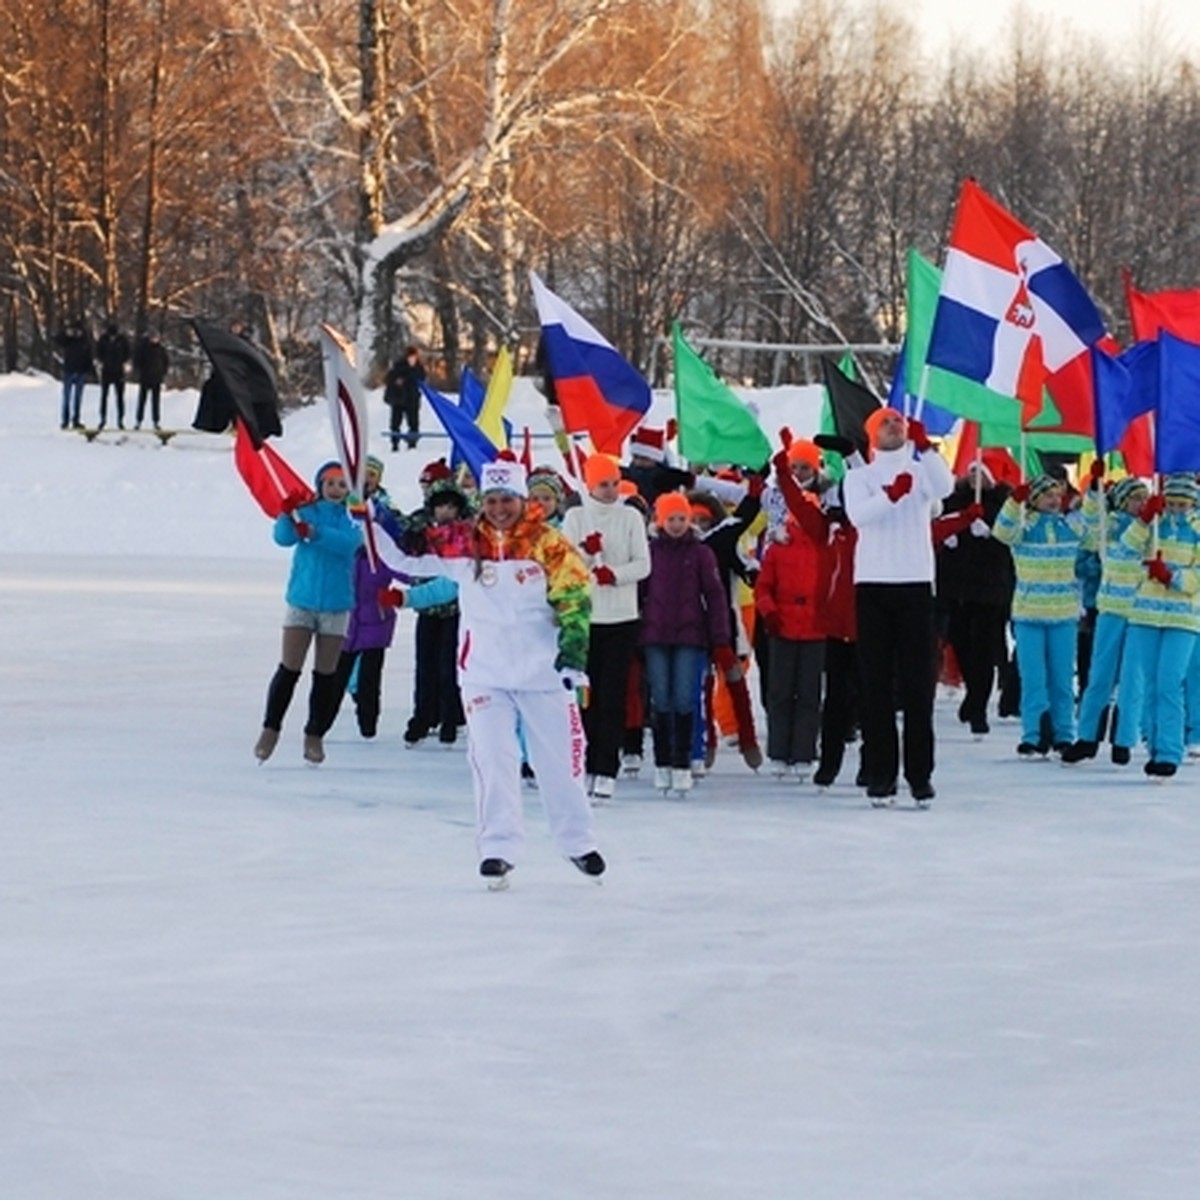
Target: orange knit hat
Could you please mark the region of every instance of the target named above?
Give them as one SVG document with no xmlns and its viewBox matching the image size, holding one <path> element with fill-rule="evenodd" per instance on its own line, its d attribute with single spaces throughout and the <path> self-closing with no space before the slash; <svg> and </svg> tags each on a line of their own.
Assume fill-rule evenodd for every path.
<svg viewBox="0 0 1200 1200">
<path fill-rule="evenodd" d="M 869 446 L 873 449 L 877 447 L 877 436 L 878 428 L 887 417 L 899 417 L 903 419 L 903 414 L 893 407 L 880 407 L 871 413 L 863 423 Z"/>
<path fill-rule="evenodd" d="M 814 470 L 819 470 L 821 465 L 821 450 L 814 442 L 804 439 L 797 439 L 792 441 L 787 453 L 789 463 L 803 462 L 809 465 Z"/>
<path fill-rule="evenodd" d="M 620 479 L 620 468 L 618 462 L 607 454 L 595 453 L 588 456 L 584 464 L 584 479 L 589 492 L 605 482 L 617 481 Z"/>
<path fill-rule="evenodd" d="M 681 492 L 668 492 L 660 495 L 655 502 L 654 511 L 656 525 L 663 525 L 668 518 L 674 515 L 682 515 L 691 519 L 691 505 L 687 497 Z"/>
</svg>

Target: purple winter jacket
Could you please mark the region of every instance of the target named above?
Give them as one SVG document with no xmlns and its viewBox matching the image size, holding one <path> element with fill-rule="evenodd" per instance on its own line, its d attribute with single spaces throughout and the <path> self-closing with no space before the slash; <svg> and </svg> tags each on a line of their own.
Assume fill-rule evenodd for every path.
<svg viewBox="0 0 1200 1200">
<path fill-rule="evenodd" d="M 350 652 L 389 647 L 392 641 L 396 620 L 396 609 L 382 608 L 378 602 L 378 592 L 400 576 L 381 562 L 378 570 L 372 571 L 365 550 L 359 549 L 355 559 L 355 604 L 351 614 L 343 646 L 343 651 Z"/>
<path fill-rule="evenodd" d="M 677 539 L 661 532 L 650 540 L 651 574 L 641 583 L 642 607 L 641 644 L 681 645 L 703 647 L 728 646 L 731 641 L 727 598 L 720 579 L 716 557 L 711 549 L 699 541 L 690 530 Z"/>
</svg>

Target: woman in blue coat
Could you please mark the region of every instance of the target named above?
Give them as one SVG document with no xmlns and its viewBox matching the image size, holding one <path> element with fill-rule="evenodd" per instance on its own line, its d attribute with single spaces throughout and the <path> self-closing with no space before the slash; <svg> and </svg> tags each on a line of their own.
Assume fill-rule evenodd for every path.
<svg viewBox="0 0 1200 1200">
<path fill-rule="evenodd" d="M 354 560 L 362 537 L 346 509 L 348 486 L 341 465 L 329 461 L 316 474 L 316 499 L 276 518 L 273 537 L 277 545 L 294 548 L 285 601 L 280 662 L 269 687 L 262 730 L 253 752 L 261 763 L 270 757 L 277 745 L 283 721 L 312 642 L 316 643 L 303 752 L 305 760 L 315 764 L 324 761 L 323 737 L 339 697 L 336 670 L 354 599 Z"/>
</svg>

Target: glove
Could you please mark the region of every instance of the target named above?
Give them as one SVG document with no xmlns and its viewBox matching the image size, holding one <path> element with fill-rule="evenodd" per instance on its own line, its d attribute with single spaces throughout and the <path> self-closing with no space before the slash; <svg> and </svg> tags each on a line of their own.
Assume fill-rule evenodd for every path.
<svg viewBox="0 0 1200 1200">
<path fill-rule="evenodd" d="M 984 519 L 980 518 L 972 521 L 969 530 L 972 535 L 977 538 L 987 538 L 991 536 L 991 528 Z"/>
<path fill-rule="evenodd" d="M 1090 478 L 1089 487 L 1094 490 L 1099 490 L 1105 471 L 1104 463 L 1102 458 L 1098 457 L 1092 461 L 1089 471 Z"/>
<path fill-rule="evenodd" d="M 762 615 L 763 623 L 769 635 L 777 637 L 781 636 L 782 632 L 782 616 L 776 611 L 773 610 Z"/>
<path fill-rule="evenodd" d="M 1139 514 L 1140 519 L 1147 524 L 1151 524 L 1155 518 L 1161 515 L 1165 510 L 1165 498 L 1160 494 L 1153 494 L 1144 503 Z"/>
<path fill-rule="evenodd" d="M 952 550 L 958 547 L 958 536 L 955 534 L 948 536 L 942 543 L 943 549 Z"/>
<path fill-rule="evenodd" d="M 1011 498 L 1019 504 L 1023 504 L 1028 501 L 1031 489 L 1029 482 L 1022 482 L 1012 489 Z"/>
<path fill-rule="evenodd" d="M 616 585 L 617 581 L 614 571 L 606 565 L 601 564 L 594 568 L 592 573 L 596 583 L 602 586 L 612 586 Z"/>
<path fill-rule="evenodd" d="M 714 648 L 712 654 L 713 661 L 729 683 L 739 682 L 743 677 L 741 665 L 731 646 L 722 645 Z"/>
<path fill-rule="evenodd" d="M 405 595 L 403 591 L 384 586 L 377 593 L 377 601 L 381 609 L 392 609 L 402 607 L 405 602 Z"/>
<path fill-rule="evenodd" d="M 793 440 L 793 434 L 789 426 L 783 426 L 779 432 L 779 437 L 785 456 Z"/>
<path fill-rule="evenodd" d="M 1172 568 L 1162 560 L 1162 551 L 1159 551 L 1154 559 L 1148 560 L 1145 564 L 1147 571 L 1148 577 L 1166 587 L 1170 586 L 1173 576 Z"/>
<path fill-rule="evenodd" d="M 313 537 L 314 531 L 310 524 L 301 520 L 294 520 L 294 527 L 299 538 L 303 541 L 308 541 Z"/>
<path fill-rule="evenodd" d="M 926 451 L 933 447 L 923 423 L 918 418 L 909 418 L 907 425 L 907 438 L 913 445 L 918 454 Z"/>
<path fill-rule="evenodd" d="M 963 510 L 963 516 L 968 519 L 971 523 L 984 519 L 984 510 L 981 504 L 973 503 Z"/>
<path fill-rule="evenodd" d="M 569 692 L 573 692 L 577 703 L 580 708 L 586 708 L 590 701 L 590 682 L 586 673 L 575 669 L 567 669 L 560 672 L 564 688 Z"/>
<path fill-rule="evenodd" d="M 756 473 L 750 473 L 747 477 L 746 482 L 748 495 L 753 498 L 761 497 L 766 485 L 766 479 L 764 475 Z"/>
<path fill-rule="evenodd" d="M 581 543 L 581 549 L 586 553 L 593 556 L 601 552 L 603 543 L 602 534 L 597 531 L 593 531 L 584 538 Z"/>
<path fill-rule="evenodd" d="M 883 490 L 891 502 L 895 503 L 910 492 L 913 484 L 913 478 L 910 472 L 900 472 L 890 484 L 884 486 Z"/>
<path fill-rule="evenodd" d="M 820 433 L 815 435 L 812 440 L 820 449 L 835 452 L 843 457 L 848 458 L 854 453 L 855 449 L 854 443 L 849 439 L 835 434 Z"/>
</svg>

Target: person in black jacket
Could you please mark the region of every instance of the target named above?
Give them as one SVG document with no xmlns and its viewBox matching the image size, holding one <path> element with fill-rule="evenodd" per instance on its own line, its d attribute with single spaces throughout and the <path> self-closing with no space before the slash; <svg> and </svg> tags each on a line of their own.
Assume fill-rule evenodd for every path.
<svg viewBox="0 0 1200 1200">
<path fill-rule="evenodd" d="M 113 387 L 115 397 L 118 428 L 124 429 L 124 395 L 126 366 L 131 357 L 131 347 L 128 339 L 115 322 L 109 321 L 97 344 L 97 356 L 99 363 L 101 388 L 98 427 L 102 429 L 106 424 L 108 390 Z"/>
<path fill-rule="evenodd" d="M 158 332 L 149 332 L 140 339 L 134 352 L 133 362 L 139 385 L 136 414 L 136 428 L 140 429 L 144 420 L 147 395 L 150 399 L 153 426 L 156 431 L 161 428 L 160 421 L 161 417 L 160 404 L 161 390 L 169 365 L 169 356 Z"/>
<path fill-rule="evenodd" d="M 61 416 L 61 428 L 82 429 L 80 417 L 81 400 L 86 379 L 93 369 L 93 349 L 92 340 L 82 320 L 77 318 L 68 322 L 54 338 L 61 352 L 63 373 L 63 386 Z"/>
<path fill-rule="evenodd" d="M 987 711 L 997 671 L 1003 669 L 1007 660 L 1006 634 L 1016 577 L 1009 548 L 991 536 L 991 528 L 1010 490 L 1006 485 L 996 483 L 986 464 L 973 464 L 944 503 L 945 515 L 935 522 L 935 541 L 940 543 L 937 561 L 937 598 L 945 624 L 946 637 L 958 661 L 967 693 L 959 708 L 959 717 L 977 737 L 989 732 Z M 980 499 L 976 505 L 976 469 L 981 475 Z"/>
<path fill-rule="evenodd" d="M 421 361 L 418 349 L 414 346 L 408 346 L 403 357 L 391 365 L 385 379 L 384 399 L 391 411 L 389 429 L 391 436 L 391 448 L 393 452 L 397 451 L 401 435 L 401 424 L 407 423 L 406 443 L 409 449 L 415 449 L 418 443 L 421 390 L 420 385 L 426 377 L 426 371 Z"/>
</svg>

